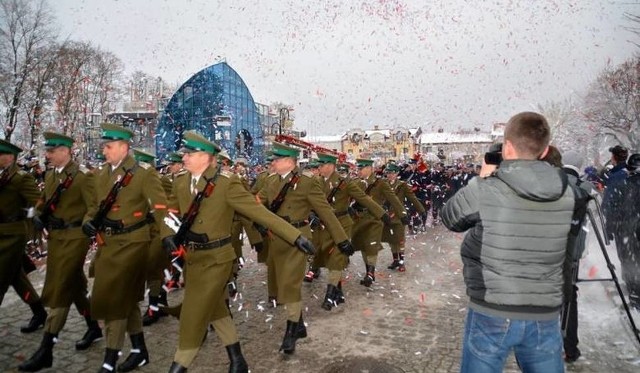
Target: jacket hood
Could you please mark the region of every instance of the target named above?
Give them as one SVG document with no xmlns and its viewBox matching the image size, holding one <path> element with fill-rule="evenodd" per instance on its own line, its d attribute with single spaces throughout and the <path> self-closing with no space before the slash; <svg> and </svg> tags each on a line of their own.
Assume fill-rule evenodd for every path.
<svg viewBox="0 0 640 373">
<path fill-rule="evenodd" d="M 501 163 L 496 175 L 501 180 L 507 184 L 512 190 L 521 197 L 530 200 L 539 202 L 554 201 L 558 200 L 564 193 L 567 187 L 567 178 L 563 171 L 545 162 L 537 160 L 506 160 Z"/>
</svg>

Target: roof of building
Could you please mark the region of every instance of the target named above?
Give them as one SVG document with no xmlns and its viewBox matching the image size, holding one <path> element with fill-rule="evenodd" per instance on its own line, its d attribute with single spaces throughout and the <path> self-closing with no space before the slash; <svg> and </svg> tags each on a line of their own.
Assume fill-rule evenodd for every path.
<svg viewBox="0 0 640 373">
<path fill-rule="evenodd" d="M 493 141 L 491 133 L 470 133 L 466 134 L 454 133 L 447 133 L 443 132 L 441 133 L 422 133 L 419 141 L 423 144 L 437 144 L 460 143 L 490 143 Z"/>
</svg>

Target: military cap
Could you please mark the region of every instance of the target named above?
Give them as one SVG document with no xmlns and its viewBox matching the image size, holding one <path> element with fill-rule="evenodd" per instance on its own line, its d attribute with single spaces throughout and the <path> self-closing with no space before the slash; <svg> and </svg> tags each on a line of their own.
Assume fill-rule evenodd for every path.
<svg viewBox="0 0 640 373">
<path fill-rule="evenodd" d="M 217 155 L 218 159 L 221 161 L 225 160 L 229 163 L 233 162 L 232 161 L 232 160 L 226 149 L 222 149 Z"/>
<path fill-rule="evenodd" d="M 322 164 L 329 163 L 336 164 L 337 162 L 338 157 L 336 155 L 328 153 L 319 152 L 317 153 L 318 157 L 318 162 Z"/>
<path fill-rule="evenodd" d="M 112 141 L 120 140 L 129 142 L 134 136 L 134 132 L 129 129 L 119 125 L 108 123 L 101 124 L 102 133 L 101 137 L 103 140 Z"/>
<path fill-rule="evenodd" d="M 366 159 L 358 158 L 360 159 L 356 159 L 356 163 L 357 167 L 362 168 L 366 167 L 373 166 L 374 161 L 370 159 Z"/>
<path fill-rule="evenodd" d="M 273 160 L 274 159 L 272 155 L 268 154 L 265 158 L 265 165 L 270 165 Z"/>
<path fill-rule="evenodd" d="M 240 158 L 236 158 L 235 163 L 236 164 L 247 165 L 248 163 L 247 159 L 243 157 L 238 157 Z"/>
<path fill-rule="evenodd" d="M 74 139 L 68 136 L 62 134 L 51 132 L 44 132 L 42 136 L 46 139 L 44 144 L 46 148 L 55 148 L 59 146 L 65 146 L 71 148 L 74 142 Z"/>
<path fill-rule="evenodd" d="M 155 155 L 145 152 L 139 149 L 133 149 L 134 158 L 138 161 L 145 162 L 150 164 L 154 163 L 156 158 Z"/>
<path fill-rule="evenodd" d="M 180 153 L 176 152 L 172 152 L 168 154 L 166 158 L 168 162 L 175 163 L 181 163 L 182 161 L 182 156 Z"/>
<path fill-rule="evenodd" d="M 281 143 L 277 142 L 273 142 L 272 147 L 269 154 L 275 158 L 291 157 L 298 158 L 300 151 L 300 149 Z"/>
<path fill-rule="evenodd" d="M 304 168 L 307 169 L 315 169 L 319 167 L 320 165 L 319 161 L 314 159 L 312 159 L 306 164 Z"/>
<path fill-rule="evenodd" d="M 397 164 L 393 163 L 388 163 L 385 168 L 384 171 L 386 173 L 396 173 L 400 172 L 401 169 L 400 168 Z"/>
<path fill-rule="evenodd" d="M 350 170 L 350 165 L 347 163 L 342 163 L 337 165 L 337 172 L 342 173 L 348 173 Z"/>
<path fill-rule="evenodd" d="M 19 147 L 5 140 L 0 139 L 0 154 L 14 154 L 16 155 L 22 152 L 23 150 Z"/>
<path fill-rule="evenodd" d="M 211 141 L 210 141 L 203 136 L 194 131 L 187 131 L 183 133 L 182 146 L 179 151 L 185 153 L 191 153 L 200 151 L 208 153 L 214 155 L 220 153 L 221 149 L 218 145 Z"/>
</svg>

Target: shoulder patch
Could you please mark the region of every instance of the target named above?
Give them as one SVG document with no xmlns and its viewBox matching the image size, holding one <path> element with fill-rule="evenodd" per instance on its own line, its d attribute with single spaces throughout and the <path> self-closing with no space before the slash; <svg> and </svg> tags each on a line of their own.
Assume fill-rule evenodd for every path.
<svg viewBox="0 0 640 373">
<path fill-rule="evenodd" d="M 146 170 L 153 167 L 152 166 L 152 165 L 148 163 L 140 161 L 138 163 L 140 167 Z"/>
</svg>

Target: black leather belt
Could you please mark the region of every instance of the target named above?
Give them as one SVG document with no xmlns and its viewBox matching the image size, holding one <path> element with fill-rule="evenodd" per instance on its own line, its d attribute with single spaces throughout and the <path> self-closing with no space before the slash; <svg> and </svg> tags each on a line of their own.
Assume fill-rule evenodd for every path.
<svg viewBox="0 0 640 373">
<path fill-rule="evenodd" d="M 205 243 L 200 243 L 191 241 L 186 243 L 185 247 L 189 250 L 197 251 L 200 250 L 208 250 L 218 248 L 226 245 L 231 242 L 231 237 L 229 236 L 224 238 L 207 242 Z"/>
<path fill-rule="evenodd" d="M 25 220 L 25 217 L 23 216 L 12 216 L 10 217 L 4 218 L 0 217 L 0 224 L 8 223 L 12 223 Z"/>
<path fill-rule="evenodd" d="M 109 227 L 105 227 L 104 232 L 106 236 L 124 234 L 132 232 L 143 227 L 149 223 L 149 220 L 145 219 L 127 227 L 126 227 L 119 229 Z"/>
<path fill-rule="evenodd" d="M 306 221 L 301 221 L 289 223 L 294 227 L 297 228 L 303 227 L 307 225 L 308 225 L 308 221 L 304 220 Z"/>
<path fill-rule="evenodd" d="M 337 211 L 334 213 L 336 217 L 339 217 L 347 215 L 349 213 L 348 210 L 343 210 L 345 211 Z"/>
<path fill-rule="evenodd" d="M 355 208 L 355 210 L 359 213 L 363 213 L 368 212 L 368 209 L 366 208 Z"/>
<path fill-rule="evenodd" d="M 48 228 L 50 230 L 61 230 L 70 228 L 74 228 L 82 226 L 82 222 L 71 222 L 73 223 L 61 224 L 63 225 L 58 224 L 54 225 L 49 225 Z"/>
</svg>

